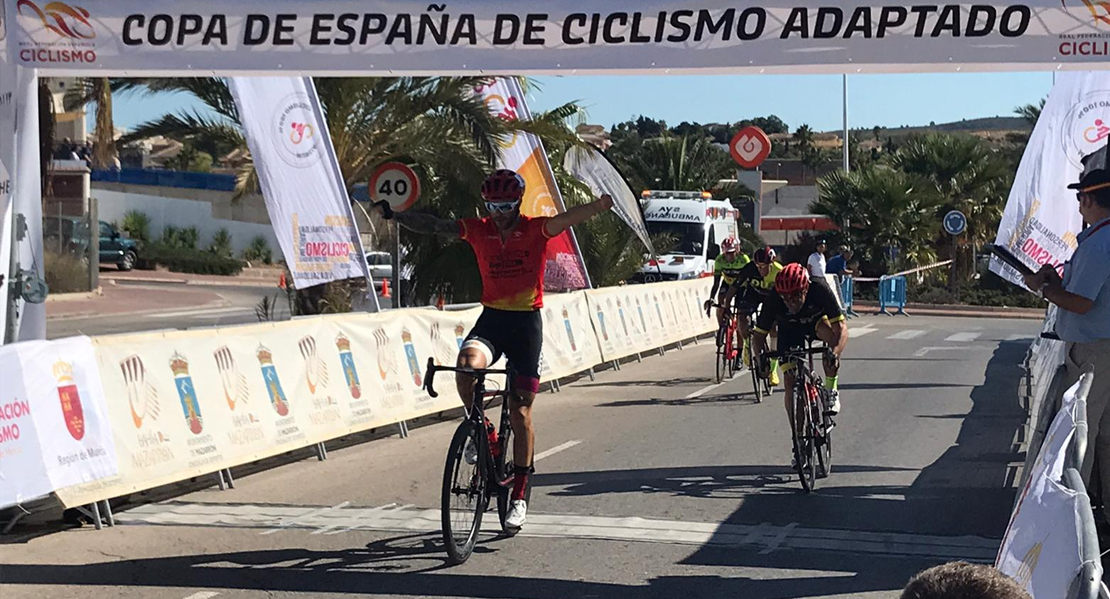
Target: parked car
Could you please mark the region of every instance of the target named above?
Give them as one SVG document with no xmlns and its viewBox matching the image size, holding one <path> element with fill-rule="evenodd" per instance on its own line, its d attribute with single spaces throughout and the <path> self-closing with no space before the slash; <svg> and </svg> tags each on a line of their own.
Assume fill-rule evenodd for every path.
<svg viewBox="0 0 1110 599">
<path fill-rule="evenodd" d="M 44 218 L 43 236 L 46 250 L 67 251 L 84 255 L 89 241 L 88 228 L 84 219 L 80 217 L 58 216 L 49 216 Z M 99 225 L 99 259 L 101 265 L 114 264 L 120 271 L 131 271 L 137 262 L 139 249 L 138 243 L 117 231 L 112 224 L 100 220 Z"/>
<path fill-rule="evenodd" d="M 376 283 L 380 285 L 380 281 L 392 278 L 393 271 L 392 264 L 392 256 L 387 252 L 372 251 L 365 254 L 366 261 L 372 278 Z"/>
</svg>

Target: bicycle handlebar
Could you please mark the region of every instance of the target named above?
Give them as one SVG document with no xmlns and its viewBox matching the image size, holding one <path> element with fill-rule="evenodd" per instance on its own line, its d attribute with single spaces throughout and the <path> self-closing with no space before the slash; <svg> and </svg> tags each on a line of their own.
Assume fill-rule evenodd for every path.
<svg viewBox="0 0 1110 599">
<path fill-rule="evenodd" d="M 443 371 L 453 372 L 483 377 L 492 374 L 510 374 L 510 371 L 505 369 L 475 369 L 467 367 L 460 367 L 440 366 L 435 364 L 434 358 L 429 357 L 427 364 L 427 370 L 423 387 L 428 393 L 430 397 L 437 398 L 438 396 L 434 389 L 434 377 L 436 372 Z"/>
<path fill-rule="evenodd" d="M 824 354 L 829 348 L 823 346 L 821 347 L 813 347 L 802 349 L 796 349 L 768 352 L 763 353 L 764 357 L 771 359 L 789 359 L 793 357 L 801 357 L 811 355 Z"/>
</svg>

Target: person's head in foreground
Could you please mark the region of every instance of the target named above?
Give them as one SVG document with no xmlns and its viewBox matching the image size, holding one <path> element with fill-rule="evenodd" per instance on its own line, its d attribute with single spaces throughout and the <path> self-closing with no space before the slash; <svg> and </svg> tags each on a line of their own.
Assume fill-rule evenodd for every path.
<svg viewBox="0 0 1110 599">
<path fill-rule="evenodd" d="M 514 227 L 519 219 L 521 203 L 525 189 L 525 180 L 515 171 L 500 168 L 487 177 L 481 188 L 481 194 L 484 200 L 487 212 L 499 230 L 506 231 Z"/>
<path fill-rule="evenodd" d="M 1110 215 L 1110 159 L 1107 147 L 1102 147 L 1097 151 L 1083 158 L 1082 162 L 1084 166 L 1079 182 L 1069 185 L 1068 188 L 1076 190 L 1080 213 L 1087 224 L 1092 225 L 1100 221 Z"/>
<path fill-rule="evenodd" d="M 1017 583 L 993 567 L 962 562 L 952 562 L 924 570 L 913 577 L 903 589 L 900 599 L 1033 599 Z"/>
</svg>

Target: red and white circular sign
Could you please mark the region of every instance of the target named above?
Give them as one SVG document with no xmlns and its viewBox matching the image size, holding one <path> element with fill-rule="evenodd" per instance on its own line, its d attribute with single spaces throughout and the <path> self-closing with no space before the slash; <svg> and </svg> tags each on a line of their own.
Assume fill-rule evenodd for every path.
<svg viewBox="0 0 1110 599">
<path fill-rule="evenodd" d="M 732 139 L 729 145 L 730 152 L 735 161 L 742 167 L 750 169 L 758 167 L 769 156 L 771 149 L 771 143 L 769 138 L 763 130 L 755 126 L 748 126 L 739 131 Z"/>
<path fill-rule="evenodd" d="M 371 176 L 368 184 L 370 196 L 374 202 L 386 201 L 394 211 L 402 212 L 410 208 L 418 199 L 420 195 L 420 183 L 414 171 L 406 165 L 398 162 L 387 162 L 378 167 Z"/>
</svg>

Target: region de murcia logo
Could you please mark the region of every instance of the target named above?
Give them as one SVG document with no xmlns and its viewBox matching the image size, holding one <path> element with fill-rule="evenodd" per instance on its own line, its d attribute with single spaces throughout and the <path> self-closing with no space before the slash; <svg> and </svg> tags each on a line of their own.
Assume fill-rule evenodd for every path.
<svg viewBox="0 0 1110 599">
<path fill-rule="evenodd" d="M 60 2 L 48 2 L 43 9 L 30 0 L 19 0 L 16 5 L 20 15 L 37 17 L 46 29 L 63 38 L 75 40 L 88 40 L 96 37 L 95 29 L 89 20 L 90 12 L 81 6 L 73 6 Z M 0 39 L 3 39 L 3 29 L 0 27 Z"/>
<path fill-rule="evenodd" d="M 144 422 L 148 417 L 157 419 L 160 412 L 157 390 L 147 378 L 147 371 L 141 358 L 137 355 L 133 355 L 126 358 L 119 363 L 126 389 L 133 422 L 136 429 L 141 429 Z"/>
<path fill-rule="evenodd" d="M 271 403 L 275 411 L 279 416 L 283 417 L 289 415 L 289 402 L 283 390 L 273 359 L 273 353 L 263 345 L 259 345 L 256 354 Z"/>
<path fill-rule="evenodd" d="M 186 357 L 175 352 L 170 361 L 170 367 L 173 373 L 175 386 L 182 406 L 184 418 L 191 432 L 195 435 L 199 435 L 203 430 L 203 420 L 195 387 L 189 371 L 189 363 Z"/>
<path fill-rule="evenodd" d="M 350 339 L 341 332 L 336 339 L 336 344 L 339 354 L 340 361 L 347 387 L 353 399 L 359 399 L 361 396 L 361 386 L 351 347 Z"/>
<path fill-rule="evenodd" d="M 53 365 L 53 372 L 58 384 L 57 388 L 66 427 L 73 438 L 79 442 L 85 434 L 85 423 L 82 404 L 77 385 L 73 377 L 73 368 L 71 363 L 60 360 Z"/>
</svg>

